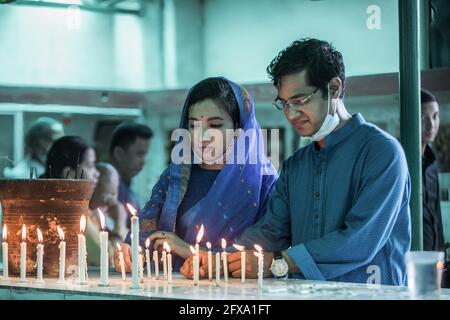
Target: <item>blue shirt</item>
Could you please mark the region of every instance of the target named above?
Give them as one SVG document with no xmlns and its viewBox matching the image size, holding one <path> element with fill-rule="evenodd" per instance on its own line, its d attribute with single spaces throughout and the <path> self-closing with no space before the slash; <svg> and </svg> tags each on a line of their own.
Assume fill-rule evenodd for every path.
<svg viewBox="0 0 450 320">
<path fill-rule="evenodd" d="M 118 198 L 119 202 L 121 202 L 125 207 L 128 217 L 126 220 L 127 222 L 127 228 L 129 229 L 131 226 L 131 214 L 127 208 L 126 205 L 128 203 L 133 206 L 136 210 L 140 210 L 140 205 L 138 200 L 131 188 L 121 176 L 120 178 L 119 185 Z"/>
<path fill-rule="evenodd" d="M 186 192 L 178 208 L 176 228 L 176 233 L 180 238 L 184 239 L 188 228 L 192 228 L 191 224 L 188 225 L 182 220 L 190 222 L 196 218 L 191 216 L 190 219 L 182 219 L 185 213 L 204 197 L 206 196 L 210 188 L 213 184 L 216 178 L 220 172 L 220 170 L 209 170 L 201 168 L 200 165 L 192 165 L 192 167 Z"/>
<path fill-rule="evenodd" d="M 411 235 L 409 202 L 410 194 L 410 181 L 404 152 L 398 141 L 374 125 L 365 122 L 361 114 L 356 114 L 345 125 L 325 138 L 325 145 L 321 150 L 315 142 L 298 150 L 284 163 L 273 193 L 270 198 L 267 211 L 264 217 L 244 233 L 240 241 L 248 247 L 257 242 L 269 251 L 285 250 L 302 272 L 292 276 L 315 280 L 327 280 L 366 283 L 378 278 L 382 284 L 404 285 L 406 281 L 405 253 L 410 249 Z"/>
</svg>

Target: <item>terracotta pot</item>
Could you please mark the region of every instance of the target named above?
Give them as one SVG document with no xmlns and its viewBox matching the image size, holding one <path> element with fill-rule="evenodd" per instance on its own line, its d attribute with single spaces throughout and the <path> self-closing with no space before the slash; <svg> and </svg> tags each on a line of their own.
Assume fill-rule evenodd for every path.
<svg viewBox="0 0 450 320">
<path fill-rule="evenodd" d="M 77 262 L 77 237 L 80 227 L 80 219 L 83 214 L 87 217 L 89 200 L 94 190 L 94 183 L 88 180 L 54 179 L 42 179 L 28 180 L 22 179 L 20 180 L 0 180 L 0 199 L 2 206 L 2 223 L 7 225 L 7 240 L 9 248 L 9 270 L 11 275 L 20 275 L 20 249 L 22 224 L 26 224 L 27 262 L 27 276 L 32 276 L 36 274 L 36 247 L 38 243 L 37 236 L 37 227 L 41 228 L 44 238 L 44 274 L 48 277 L 59 277 L 59 236 L 57 230 L 57 224 L 64 230 L 66 245 L 66 277 L 75 273 Z"/>
</svg>

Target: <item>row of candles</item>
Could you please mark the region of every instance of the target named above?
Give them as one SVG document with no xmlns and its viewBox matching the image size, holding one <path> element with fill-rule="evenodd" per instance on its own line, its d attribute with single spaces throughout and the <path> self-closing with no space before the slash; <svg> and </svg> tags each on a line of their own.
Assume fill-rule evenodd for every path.
<svg viewBox="0 0 450 320">
<path fill-rule="evenodd" d="M 138 246 L 139 240 L 135 241 L 134 239 L 139 239 L 139 219 L 137 215 L 137 210 L 127 203 L 128 210 L 132 213 L 131 224 L 132 259 L 132 284 L 131 288 L 139 288 L 139 283 L 138 270 L 142 264 L 139 261 L 139 257 L 140 247 Z M 199 244 L 204 236 L 204 227 L 202 224 L 196 237 L 196 243 L 194 247 L 190 245 L 190 250 L 193 256 L 193 277 L 194 285 L 197 286 L 199 282 L 199 271 L 200 249 Z M 228 268 L 227 253 L 225 250 L 227 246 L 225 239 L 221 239 L 222 252 L 216 252 L 215 256 L 216 278 L 216 285 L 220 285 L 221 260 L 222 260 L 224 271 L 224 281 L 228 283 Z M 258 257 L 258 285 L 261 289 L 263 285 L 264 255 L 262 249 L 259 245 L 255 244 L 255 250 L 254 255 Z M 241 252 L 241 282 L 245 284 L 246 274 L 246 254 L 245 247 L 237 244 L 232 244 L 236 249 Z M 212 258 L 211 243 L 207 242 L 208 275 L 209 281 L 212 281 Z M 170 248 L 164 241 L 163 260 L 164 275 L 166 273 L 165 256 L 167 250 L 170 257 L 169 278 L 171 283 L 172 274 Z M 147 249 L 147 267 L 148 276 L 151 277 L 150 263 L 148 256 L 149 254 Z M 120 251 L 120 256 L 122 275 L 124 278 L 123 253 Z M 157 256 L 158 252 L 155 250 L 152 254 L 156 254 L 155 265 L 155 271 L 158 270 Z M 147 239 L 146 246 L 148 249 L 149 243 L 149 239 Z"/>
<path fill-rule="evenodd" d="M 139 283 L 143 282 L 144 274 L 142 249 L 139 245 L 139 220 L 136 209 L 127 203 L 128 208 L 132 214 L 131 223 L 132 271 L 132 289 L 139 288 Z M 100 238 L 100 286 L 109 286 L 108 261 L 108 233 L 105 229 L 105 217 L 101 210 L 97 208 L 101 225 Z M 84 233 L 86 226 L 86 219 L 84 215 L 80 218 L 80 232 L 78 236 L 78 284 L 86 284 L 88 280 L 86 240 Z M 228 267 L 226 247 L 226 239 L 221 240 L 223 251 L 215 253 L 216 285 L 220 284 L 221 261 L 223 263 L 224 273 L 224 281 L 228 283 Z M 189 246 L 193 256 L 193 276 L 194 286 L 199 284 L 199 246 L 204 234 L 204 226 L 202 225 L 197 235 L 195 247 Z M 172 283 L 172 258 L 171 249 L 167 242 L 164 241 L 161 261 L 163 262 L 163 277 L 168 283 Z M 43 261 L 44 249 L 42 232 L 37 228 L 38 239 L 36 264 L 37 268 L 37 274 L 36 283 L 43 283 Z M 65 282 L 65 267 L 66 245 L 64 233 L 61 227 L 57 225 L 57 230 L 61 240 L 59 246 L 60 251 L 59 266 L 59 282 Z M 26 282 L 26 252 L 27 248 L 26 239 L 26 228 L 25 223 L 22 228 L 22 241 L 20 245 L 20 282 Z M 7 230 L 4 224 L 2 245 L 3 257 L 3 280 L 9 280 L 8 263 L 8 244 L 6 240 Z M 263 284 L 263 254 L 261 246 L 255 245 L 255 254 L 258 258 L 258 284 L 261 288 Z M 245 270 L 246 260 L 245 247 L 235 244 L 235 248 L 241 252 L 241 282 L 245 283 L 246 274 Z M 149 246 L 151 242 L 147 238 L 145 256 L 148 278 L 152 277 Z M 208 275 L 209 281 L 212 281 L 212 257 L 211 244 L 207 241 Z M 119 261 L 122 279 L 126 279 L 123 253 L 119 244 L 116 244 L 119 250 Z M 158 250 L 153 250 L 153 260 L 155 268 L 155 279 L 159 279 L 159 261 Z"/>
</svg>

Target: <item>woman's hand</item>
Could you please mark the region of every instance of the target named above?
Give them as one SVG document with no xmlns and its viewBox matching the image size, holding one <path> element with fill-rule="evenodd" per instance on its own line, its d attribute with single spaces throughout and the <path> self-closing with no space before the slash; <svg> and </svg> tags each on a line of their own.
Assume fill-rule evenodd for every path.
<svg viewBox="0 0 450 320">
<path fill-rule="evenodd" d="M 163 249 L 163 242 L 167 242 L 170 247 L 171 251 L 175 253 L 184 259 L 187 259 L 191 254 L 190 248 L 188 243 L 187 243 L 176 235 L 176 234 L 172 232 L 160 231 L 155 232 L 149 237 L 150 241 L 154 243 L 154 250 L 158 250 L 159 248 Z"/>
<path fill-rule="evenodd" d="M 131 272 L 132 268 L 131 251 L 131 246 L 125 243 L 122 243 L 121 246 L 123 254 L 124 260 L 125 272 Z M 114 256 L 114 261 L 115 269 L 117 272 L 121 272 L 120 265 L 120 261 L 119 257 L 120 257 L 119 253 L 119 249 L 115 245 Z"/>
<path fill-rule="evenodd" d="M 207 278 L 208 276 L 208 259 L 207 252 L 203 251 L 204 250 L 199 250 L 199 277 L 202 278 Z M 187 278 L 193 279 L 193 255 L 191 254 L 185 261 L 183 265 L 180 270 L 180 273 Z M 215 276 L 215 258 L 213 258 L 212 261 L 212 274 L 214 278 Z M 221 275 L 223 275 L 223 268 L 221 268 Z"/>
</svg>

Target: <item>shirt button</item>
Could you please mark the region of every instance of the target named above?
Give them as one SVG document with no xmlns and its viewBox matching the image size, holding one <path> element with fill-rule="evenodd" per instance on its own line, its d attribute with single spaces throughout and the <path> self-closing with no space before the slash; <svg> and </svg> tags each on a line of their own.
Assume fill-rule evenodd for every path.
<svg viewBox="0 0 450 320">
<path fill-rule="evenodd" d="M 315 195 L 315 197 L 319 198 L 320 197 L 320 193 L 318 192 L 316 192 Z"/>
</svg>

